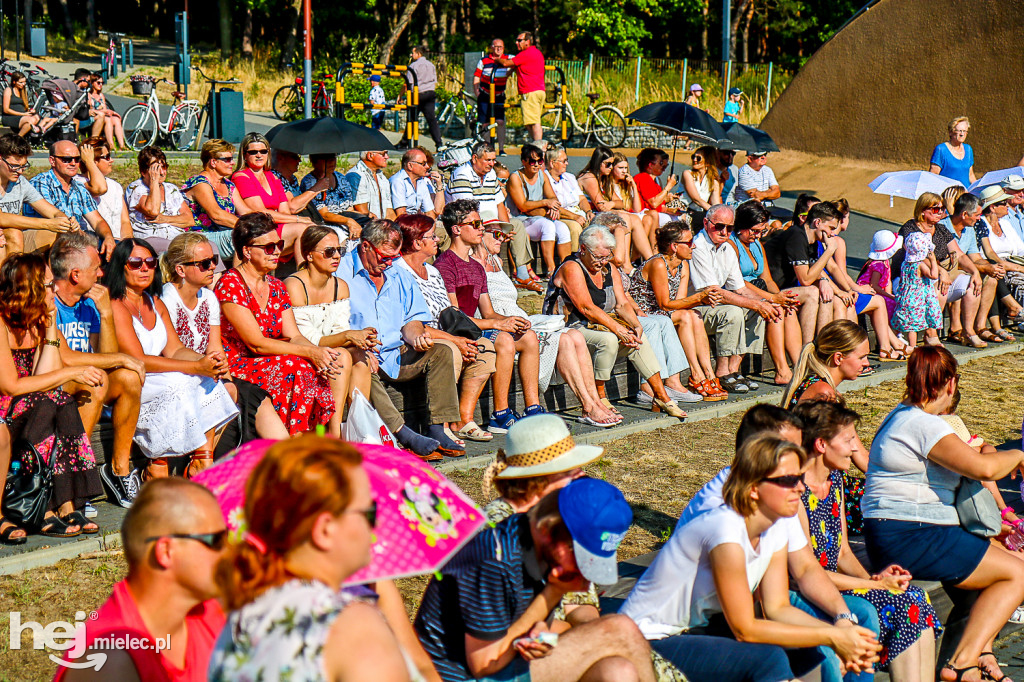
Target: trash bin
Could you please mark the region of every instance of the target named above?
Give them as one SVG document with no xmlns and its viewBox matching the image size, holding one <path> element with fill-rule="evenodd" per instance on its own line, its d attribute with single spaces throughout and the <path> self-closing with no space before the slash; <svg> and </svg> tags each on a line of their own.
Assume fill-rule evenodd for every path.
<svg viewBox="0 0 1024 682">
<path fill-rule="evenodd" d="M 212 94 L 209 137 L 223 139 L 234 144 L 240 144 L 246 132 L 244 118 L 243 93 L 228 89 L 223 89 Z"/>
<path fill-rule="evenodd" d="M 45 25 L 41 24 L 33 24 L 30 30 L 30 55 L 34 57 L 40 57 L 47 56 L 46 31 Z"/>
</svg>

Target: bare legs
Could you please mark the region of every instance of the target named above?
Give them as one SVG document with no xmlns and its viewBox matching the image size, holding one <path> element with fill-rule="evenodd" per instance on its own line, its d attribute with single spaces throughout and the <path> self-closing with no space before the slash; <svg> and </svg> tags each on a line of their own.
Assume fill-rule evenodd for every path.
<svg viewBox="0 0 1024 682">
<path fill-rule="evenodd" d="M 539 405 L 539 342 L 535 332 L 530 330 L 515 339 L 509 333 L 501 332 L 495 341 L 496 359 L 496 368 L 493 379 L 494 393 L 494 409 L 499 412 L 508 408 L 508 395 L 510 388 L 515 355 L 519 352 L 519 373 L 526 406 Z"/>
<path fill-rule="evenodd" d="M 802 339 L 801 344 L 810 343 L 815 337 L 820 294 L 817 288 L 813 286 L 801 286 L 789 289 L 797 294 L 799 304 L 798 317 Z"/>
<path fill-rule="evenodd" d="M 606 424 L 614 420 L 614 414 L 601 403 L 594 378 L 594 370 L 591 357 L 584 338 L 577 330 L 570 329 L 560 335 L 556 366 L 560 374 L 581 403 L 583 416 Z"/>
<path fill-rule="evenodd" d="M 79 411 L 86 434 L 91 435 L 95 429 L 105 404 L 112 404 L 113 440 L 111 458 L 111 471 L 118 476 L 127 476 L 130 472 L 130 460 L 131 446 L 139 415 L 142 383 L 138 375 L 133 371 L 121 368 L 108 372 L 107 382 L 97 387 L 89 387 L 76 383 L 66 386 L 67 392 L 78 397 Z"/>
<path fill-rule="evenodd" d="M 935 644 L 935 637 L 933 628 L 923 631 L 915 643 L 889 662 L 890 677 L 895 682 L 923 682 L 934 678 Z"/>
<path fill-rule="evenodd" d="M 678 310 L 672 312 L 672 319 L 676 326 L 678 336 L 689 365 L 692 379 L 698 383 L 714 378 L 715 374 L 711 364 L 710 345 L 703 322 L 697 313 L 692 310 Z"/>
<path fill-rule="evenodd" d="M 338 348 L 337 368 L 335 376 L 329 379 L 335 402 L 335 411 L 328 423 L 328 432 L 335 437 L 340 437 L 340 428 L 345 407 L 348 400 L 353 364 L 353 357 L 346 348 Z"/>
<path fill-rule="evenodd" d="M 289 434 L 280 417 L 277 413 L 269 396 L 262 402 L 257 410 L 255 421 L 255 427 L 258 434 L 261 438 L 276 440 L 282 440 L 288 438 Z"/>
</svg>

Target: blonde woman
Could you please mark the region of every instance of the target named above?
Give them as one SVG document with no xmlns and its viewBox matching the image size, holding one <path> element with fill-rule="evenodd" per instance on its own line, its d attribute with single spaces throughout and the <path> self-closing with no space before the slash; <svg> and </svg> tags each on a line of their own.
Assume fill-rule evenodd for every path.
<svg viewBox="0 0 1024 682">
<path fill-rule="evenodd" d="M 949 140 L 936 146 L 931 157 L 929 171 L 956 180 L 961 186 L 968 187 L 976 181 L 974 169 L 974 155 L 972 147 L 964 142 L 971 127 L 969 120 L 965 115 L 953 119 L 948 125 Z"/>
<path fill-rule="evenodd" d="M 615 153 L 610 157 L 611 169 L 609 173 L 601 178 L 600 185 L 602 196 L 610 203 L 613 210 L 624 212 L 635 219 L 640 218 L 642 230 L 639 234 L 632 229 L 632 248 L 647 261 L 654 253 L 653 246 L 653 231 L 659 224 L 657 216 L 646 213 L 643 208 L 641 197 L 630 171 L 629 161 L 621 153 Z"/>
<path fill-rule="evenodd" d="M 210 139 L 201 148 L 200 160 L 204 170 L 182 183 L 182 192 L 193 213 L 196 229 L 202 231 L 215 246 L 226 266 L 230 265 L 235 252 L 230 235 L 239 217 L 253 211 L 243 199 L 231 177 L 235 154 L 234 145 L 222 139 Z"/>
<path fill-rule="evenodd" d="M 682 172 L 683 185 L 690 202 L 690 211 L 701 219 L 708 208 L 721 203 L 721 185 L 718 175 L 716 150 L 709 146 L 703 146 L 694 151 L 691 157 L 691 168 Z"/>
<path fill-rule="evenodd" d="M 954 209 L 956 201 L 961 196 L 966 193 L 966 189 L 960 185 L 953 185 L 946 188 L 940 195 L 946 208 L 947 215 L 954 215 L 955 211 Z"/>
</svg>

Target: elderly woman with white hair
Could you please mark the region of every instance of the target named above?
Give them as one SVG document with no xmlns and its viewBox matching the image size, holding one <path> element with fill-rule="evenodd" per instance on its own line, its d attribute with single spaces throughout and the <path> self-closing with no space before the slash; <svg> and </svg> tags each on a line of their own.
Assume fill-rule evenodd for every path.
<svg viewBox="0 0 1024 682">
<path fill-rule="evenodd" d="M 665 335 L 654 336 L 647 333 L 637 314 L 637 306 L 624 289 L 621 272 L 612 262 L 616 239 L 607 226 L 595 218 L 594 223 L 581 233 L 579 250 L 566 258 L 550 278 L 543 306 L 543 313 L 549 315 L 564 314 L 567 318 L 567 327 L 580 330 L 594 354 L 594 366 L 597 389 L 605 406 L 614 409 L 607 397 L 605 385 L 610 378 L 615 361 L 620 354 L 626 354 L 644 381 L 642 391 L 652 395 L 652 411 L 663 411 L 682 420 L 687 416 L 667 390 L 661 374 L 663 362 L 673 362 L 677 367 L 683 355 L 681 349 L 677 358 L 664 358 L 664 345 L 660 348 L 662 357 L 656 352 L 655 343 L 662 342 Z M 678 343 L 673 330 L 669 334 Z"/>
</svg>

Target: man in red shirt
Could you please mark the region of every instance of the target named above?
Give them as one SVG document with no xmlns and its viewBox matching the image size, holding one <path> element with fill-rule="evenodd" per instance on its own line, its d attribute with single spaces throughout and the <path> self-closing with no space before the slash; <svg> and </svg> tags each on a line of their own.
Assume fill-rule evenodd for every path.
<svg viewBox="0 0 1024 682">
<path fill-rule="evenodd" d="M 214 580 L 214 570 L 225 546 L 228 532 L 221 509 L 208 489 L 179 477 L 155 479 L 143 486 L 122 523 L 122 537 L 129 575 L 114 586 L 112 595 L 97 611 L 95 620 L 86 620 L 83 650 L 70 650 L 64 660 L 83 662 L 90 656 L 105 656 L 101 666 L 84 668 L 58 667 L 53 682 L 75 682 L 101 680 L 160 682 L 205 682 L 208 664 L 216 640 L 227 619 L 216 599 L 219 591 Z M 131 645 L 116 648 L 104 640 L 116 639 L 133 641 Z"/>
<path fill-rule="evenodd" d="M 493 114 L 496 126 L 497 154 L 503 157 L 506 137 L 504 104 L 506 84 L 510 69 L 497 61 L 504 55 L 504 43 L 499 37 L 491 41 L 490 53 L 484 56 L 478 63 L 474 73 L 473 80 L 477 95 L 478 109 L 478 121 L 481 132 L 489 140 L 490 134 L 486 129 L 490 122 L 490 85 L 494 83 L 495 101 Z"/>
<path fill-rule="evenodd" d="M 519 92 L 522 98 L 521 104 L 524 124 L 528 129 L 534 142 L 542 139 L 541 120 L 545 98 L 545 60 L 543 55 L 533 43 L 532 32 L 524 31 L 517 36 L 516 42 L 519 53 L 510 59 L 500 57 L 495 60 L 502 65 L 515 67 Z"/>
<path fill-rule="evenodd" d="M 667 208 L 665 203 L 678 197 L 670 191 L 677 185 L 677 179 L 674 174 L 670 175 L 663 188 L 658 180 L 668 166 L 669 155 L 663 150 L 652 148 L 645 148 L 637 155 L 637 165 L 639 172 L 633 177 L 644 209 L 656 211 L 661 225 L 671 221 L 673 216 L 678 214 L 680 210 Z"/>
</svg>

